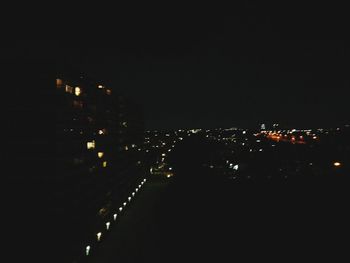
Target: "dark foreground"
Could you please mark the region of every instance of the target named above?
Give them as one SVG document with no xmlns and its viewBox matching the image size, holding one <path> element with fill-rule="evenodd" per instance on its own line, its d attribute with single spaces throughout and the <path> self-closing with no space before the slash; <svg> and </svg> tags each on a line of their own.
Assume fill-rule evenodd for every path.
<svg viewBox="0 0 350 263">
<path fill-rule="evenodd" d="M 203 180 L 198 182 L 182 182 L 178 180 L 168 181 L 157 180 L 148 181 L 141 193 L 91 258 L 89 262 L 170 262 L 197 261 L 206 259 L 217 262 L 228 260 L 250 261 L 270 260 L 281 262 L 289 260 L 311 260 L 324 259 L 333 260 L 346 257 L 349 218 L 347 214 L 348 192 L 345 181 L 339 180 L 326 181 L 316 180 L 302 183 L 298 182 L 261 182 L 257 184 L 246 182 L 231 184 Z"/>
</svg>

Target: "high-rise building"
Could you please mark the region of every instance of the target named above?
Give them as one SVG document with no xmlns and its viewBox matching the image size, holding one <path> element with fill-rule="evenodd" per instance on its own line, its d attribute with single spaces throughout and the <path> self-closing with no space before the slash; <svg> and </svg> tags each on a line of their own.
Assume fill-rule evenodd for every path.
<svg viewBox="0 0 350 263">
<path fill-rule="evenodd" d="M 70 79 L 65 76 L 57 76 L 56 84 L 56 173 L 51 179 L 52 190 L 54 196 L 51 208 L 55 215 L 61 219 L 61 225 L 57 226 L 60 230 L 60 235 L 62 239 L 62 254 L 69 259 L 73 259 L 83 255 L 82 250 L 89 244 L 96 241 L 96 233 L 105 228 L 105 224 L 112 219 L 112 213 L 131 187 L 141 176 L 143 171 L 140 163 L 142 151 L 138 151 L 143 141 L 143 126 L 142 113 L 138 106 L 103 83 L 92 81 L 84 77 Z"/>
</svg>

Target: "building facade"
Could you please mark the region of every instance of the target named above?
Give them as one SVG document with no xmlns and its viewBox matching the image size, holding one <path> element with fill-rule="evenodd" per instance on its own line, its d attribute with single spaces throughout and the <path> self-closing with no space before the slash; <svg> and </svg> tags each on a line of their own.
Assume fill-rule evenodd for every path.
<svg viewBox="0 0 350 263">
<path fill-rule="evenodd" d="M 105 228 L 106 222 L 112 221 L 113 213 L 120 202 L 144 173 L 141 163 L 143 151 L 139 150 L 143 141 L 143 124 L 142 113 L 139 107 L 104 84 L 93 81 L 83 77 L 70 79 L 65 76 L 56 76 L 56 171 L 52 179 L 52 184 L 53 199 L 51 203 L 53 212 L 60 220 L 59 233 L 62 240 L 62 253 L 67 261 L 79 258 L 84 252 L 86 245 L 96 242 L 96 234 Z"/>
</svg>

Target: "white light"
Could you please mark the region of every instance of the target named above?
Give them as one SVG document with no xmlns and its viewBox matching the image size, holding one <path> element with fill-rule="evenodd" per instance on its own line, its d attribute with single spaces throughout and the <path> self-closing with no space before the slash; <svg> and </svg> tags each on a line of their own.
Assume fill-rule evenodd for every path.
<svg viewBox="0 0 350 263">
<path fill-rule="evenodd" d="M 132 192 L 132 196 L 135 196 L 135 192 Z"/>
<path fill-rule="evenodd" d="M 142 181 L 146 182 L 148 180 L 146 178 Z"/>
<path fill-rule="evenodd" d="M 172 167 L 169 167 L 170 172 L 172 169 Z"/>
<path fill-rule="evenodd" d="M 166 156 L 166 154 L 164 153 L 162 153 L 162 156 Z"/>
<path fill-rule="evenodd" d="M 90 252 L 91 247 L 89 246 L 90 245 L 86 246 L 86 256 L 88 256 Z"/>
<path fill-rule="evenodd" d="M 110 222 L 106 222 L 106 229 L 109 230 L 110 224 Z"/>
<path fill-rule="evenodd" d="M 123 204 L 124 208 L 127 204 L 125 201 Z"/>
<path fill-rule="evenodd" d="M 128 201 L 130 202 L 131 201 L 131 197 L 128 197 Z"/>
<path fill-rule="evenodd" d="M 100 232 L 98 233 L 97 234 L 97 241 L 100 241 L 101 239 L 102 233 Z"/>
<path fill-rule="evenodd" d="M 123 209 L 123 207 L 119 207 L 119 208 L 120 213 Z"/>
<path fill-rule="evenodd" d="M 115 222 L 117 218 L 117 214 L 114 214 L 113 217 L 113 218 Z"/>
<path fill-rule="evenodd" d="M 234 171 L 235 170 L 238 170 L 239 165 L 237 164 L 233 166 Z"/>
<path fill-rule="evenodd" d="M 139 187 L 140 188 L 141 188 L 141 184 L 137 186 Z"/>
<path fill-rule="evenodd" d="M 264 149 L 259 149 L 260 152 L 264 151 L 262 150 Z"/>
<path fill-rule="evenodd" d="M 135 191 L 138 192 L 138 190 L 140 189 L 136 188 Z"/>
</svg>

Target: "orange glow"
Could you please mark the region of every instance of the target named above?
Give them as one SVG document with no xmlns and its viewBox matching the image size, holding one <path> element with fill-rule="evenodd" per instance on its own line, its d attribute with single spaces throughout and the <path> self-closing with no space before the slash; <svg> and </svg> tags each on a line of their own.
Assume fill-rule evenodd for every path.
<svg viewBox="0 0 350 263">
<path fill-rule="evenodd" d="M 59 88 L 63 85 L 63 83 L 62 79 L 58 79 L 57 77 L 56 81 L 56 85 L 58 89 Z"/>
<path fill-rule="evenodd" d="M 107 95 L 111 95 L 112 91 L 109 89 L 107 89 L 106 92 Z"/>
</svg>

